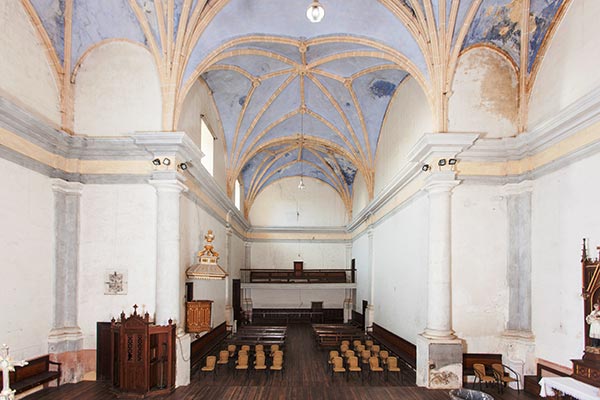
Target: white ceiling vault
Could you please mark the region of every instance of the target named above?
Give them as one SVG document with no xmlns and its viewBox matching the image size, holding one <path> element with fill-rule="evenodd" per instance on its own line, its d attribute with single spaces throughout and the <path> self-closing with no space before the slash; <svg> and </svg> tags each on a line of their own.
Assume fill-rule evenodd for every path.
<svg viewBox="0 0 600 400">
<path fill-rule="evenodd" d="M 302 175 L 319 179 L 335 189 L 350 212 L 355 174 L 362 174 L 372 197 L 375 159 L 380 131 L 390 102 L 402 81 L 409 75 L 419 83 L 429 101 L 436 128 L 440 131 L 447 129 L 447 96 L 461 51 L 474 46 L 486 46 L 497 50 L 509 59 L 519 74 L 520 96 L 526 96 L 536 71 L 538 55 L 544 51 L 547 37 L 570 0 L 321 0 L 326 12 L 324 20 L 314 25 L 306 17 L 307 0 L 21 0 L 50 51 L 56 74 L 71 82 L 86 54 L 96 46 L 111 40 L 126 40 L 139 43 L 148 48 L 156 60 L 163 89 L 163 128 L 175 131 L 180 108 L 195 79 L 204 79 L 213 93 L 225 137 L 228 191 L 231 195 L 235 179 L 241 178 L 246 192 L 246 212 L 258 194 L 269 184 L 286 177 Z"/>
</svg>

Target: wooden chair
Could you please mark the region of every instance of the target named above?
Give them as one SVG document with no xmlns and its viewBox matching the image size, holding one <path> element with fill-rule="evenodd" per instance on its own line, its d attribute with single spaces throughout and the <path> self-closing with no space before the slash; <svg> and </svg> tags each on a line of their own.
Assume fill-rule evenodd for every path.
<svg viewBox="0 0 600 400">
<path fill-rule="evenodd" d="M 238 371 L 248 371 L 248 355 L 246 354 L 240 354 L 239 356 L 238 354 L 238 359 L 236 362 L 235 370 Z"/>
<path fill-rule="evenodd" d="M 352 356 L 347 359 L 348 364 L 348 370 L 347 381 L 348 379 L 348 375 L 352 373 L 358 373 L 360 377 L 361 375 L 362 370 L 358 363 L 358 358 L 356 356 Z"/>
<path fill-rule="evenodd" d="M 242 345 L 241 348 L 241 350 L 246 351 L 248 354 L 250 351 L 250 346 L 248 345 Z"/>
<path fill-rule="evenodd" d="M 274 358 L 278 356 L 281 356 L 283 358 L 284 353 L 282 352 L 284 351 L 278 350 L 274 352 L 273 357 Z"/>
<path fill-rule="evenodd" d="M 369 380 L 371 380 L 372 374 L 373 373 L 379 374 L 380 372 L 383 376 L 384 369 L 383 368 L 379 366 L 379 358 L 374 356 L 373 356 L 369 358 Z"/>
<path fill-rule="evenodd" d="M 383 365 L 385 365 L 389 356 L 389 352 L 385 350 L 381 350 L 379 353 L 379 357 Z"/>
<path fill-rule="evenodd" d="M 386 367 L 387 365 L 388 378 L 389 380 L 389 374 L 392 373 L 396 373 L 399 377 L 401 384 L 403 384 L 403 380 L 402 371 L 398 366 L 398 359 L 395 357 L 388 357 Z"/>
<path fill-rule="evenodd" d="M 232 357 L 235 355 L 236 349 L 236 345 L 232 344 L 231 344 L 227 346 L 227 349 L 229 353 L 229 356 Z"/>
<path fill-rule="evenodd" d="M 361 353 L 361 362 L 366 368 L 369 364 L 369 359 L 371 356 L 371 354 L 369 350 L 363 350 Z"/>
<path fill-rule="evenodd" d="M 328 366 L 331 367 L 333 366 L 333 358 L 337 357 L 339 356 L 339 352 L 335 350 L 331 350 L 330 352 L 329 350 Z"/>
<path fill-rule="evenodd" d="M 479 389 L 482 390 L 482 383 L 484 383 L 487 388 L 489 383 L 496 384 L 497 382 L 495 377 L 486 374 L 485 365 L 480 363 L 474 363 L 473 368 L 475 375 L 475 379 L 473 383 L 473 388 L 479 380 Z"/>
<path fill-rule="evenodd" d="M 503 391 L 503 387 L 512 382 L 516 382 L 517 388 L 518 393 L 520 393 L 520 383 L 519 374 L 508 366 L 501 364 L 495 363 L 491 365 L 495 377 L 498 382 L 501 393 Z M 510 376 L 511 372 L 515 376 L 513 377 Z"/>
<path fill-rule="evenodd" d="M 351 357 L 353 357 L 355 356 L 355 352 L 352 350 L 348 350 L 344 353 L 344 357 L 346 361 Z"/>
<path fill-rule="evenodd" d="M 343 366 L 343 362 L 342 358 L 338 356 L 339 357 L 334 357 L 333 361 L 332 376 L 332 381 L 333 379 L 335 374 L 345 374 L 346 370 Z"/>
<path fill-rule="evenodd" d="M 280 348 L 278 344 L 272 344 L 270 347 L 270 357 L 273 357 L 275 352 L 280 350 Z"/>
<path fill-rule="evenodd" d="M 362 344 L 360 340 L 354 340 L 353 343 L 353 347 L 356 352 L 358 346 L 362 345 Z"/>
<path fill-rule="evenodd" d="M 365 345 L 361 344 L 359 345 L 355 348 L 356 355 L 357 354 L 362 354 L 362 350 L 363 352 L 366 348 Z"/>
<path fill-rule="evenodd" d="M 370 350 L 370 349 L 373 345 L 375 343 L 371 340 L 366 340 L 365 343 L 366 348 Z"/>
<path fill-rule="evenodd" d="M 348 349 L 349 351 L 349 346 L 344 344 L 343 343 L 340 347 L 340 354 L 344 354 Z"/>
<path fill-rule="evenodd" d="M 283 377 L 283 356 L 281 355 L 274 355 L 273 359 L 273 363 L 270 367 L 269 370 L 274 373 L 279 371 Z"/>
<path fill-rule="evenodd" d="M 213 380 L 215 379 L 216 371 L 216 356 L 208 356 L 206 359 L 206 364 L 205 366 L 201 368 L 202 373 L 206 374 L 211 373 L 213 374 Z"/>
<path fill-rule="evenodd" d="M 378 345 L 372 345 L 370 349 L 372 356 L 378 357 L 380 350 L 380 346 Z"/>
<path fill-rule="evenodd" d="M 342 340 L 341 343 L 341 345 L 344 345 L 349 347 L 350 343 L 350 341 L 348 340 Z"/>
<path fill-rule="evenodd" d="M 264 345 L 260 344 L 256 344 L 255 347 L 255 352 L 258 353 L 260 351 L 264 352 Z"/>
<path fill-rule="evenodd" d="M 219 358 L 217 362 L 218 365 L 227 365 L 229 362 L 229 351 L 227 350 L 223 350 L 219 352 Z"/>
<path fill-rule="evenodd" d="M 266 358 L 264 352 L 260 351 L 262 352 L 257 353 L 256 358 L 254 362 L 254 370 L 257 371 L 266 371 L 267 367 L 265 361 Z"/>
</svg>

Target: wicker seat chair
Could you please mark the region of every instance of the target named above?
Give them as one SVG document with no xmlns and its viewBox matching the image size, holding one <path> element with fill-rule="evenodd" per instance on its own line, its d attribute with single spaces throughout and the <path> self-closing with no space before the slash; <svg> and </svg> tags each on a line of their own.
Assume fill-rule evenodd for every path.
<svg viewBox="0 0 600 400">
<path fill-rule="evenodd" d="M 379 364 L 379 359 L 380 358 L 373 356 L 369 358 L 369 379 L 370 381 L 373 373 L 384 375 L 383 374 L 384 370 Z"/>
<path fill-rule="evenodd" d="M 473 383 L 473 387 L 479 381 L 479 389 L 482 390 L 482 382 L 487 387 L 489 383 L 496 384 L 497 382 L 496 377 L 492 376 L 486 374 L 485 365 L 480 363 L 474 363 L 473 368 L 475 375 L 475 379 Z"/>
<path fill-rule="evenodd" d="M 520 378 L 518 373 L 509 367 L 505 365 L 497 363 L 492 364 L 492 369 L 495 377 L 498 383 L 500 391 L 502 392 L 504 387 L 513 382 L 516 382 L 517 388 L 518 393 L 520 393 Z"/>
<path fill-rule="evenodd" d="M 204 367 L 201 368 L 202 373 L 206 375 L 206 374 L 211 373 L 213 374 L 213 380 L 215 379 L 216 371 L 216 356 L 208 356 L 206 359 L 206 363 Z"/>
<path fill-rule="evenodd" d="M 388 357 L 386 367 L 387 367 L 388 379 L 391 372 L 397 374 L 400 380 L 401 384 L 403 384 L 403 379 L 402 372 L 401 368 L 398 367 L 398 361 L 397 357 Z"/>
<path fill-rule="evenodd" d="M 332 376 L 332 381 L 335 375 L 336 374 L 345 374 L 346 370 L 343 366 L 343 362 L 342 358 L 338 356 L 339 357 L 334 357 L 333 361 Z"/>
<path fill-rule="evenodd" d="M 358 359 L 356 356 L 352 356 L 347 359 L 348 367 L 348 371 L 347 378 L 348 380 L 348 376 L 352 373 L 358 373 L 358 375 L 362 377 L 362 370 L 360 366 L 359 365 Z"/>
</svg>

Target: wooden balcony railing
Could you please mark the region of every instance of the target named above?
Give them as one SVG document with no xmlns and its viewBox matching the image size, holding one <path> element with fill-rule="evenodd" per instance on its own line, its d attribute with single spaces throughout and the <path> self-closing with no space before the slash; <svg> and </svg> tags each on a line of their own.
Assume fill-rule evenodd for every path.
<svg viewBox="0 0 600 400">
<path fill-rule="evenodd" d="M 241 269 L 241 282 L 244 283 L 355 283 L 355 270 L 351 269 L 312 269 L 297 271 L 290 269 Z"/>
</svg>

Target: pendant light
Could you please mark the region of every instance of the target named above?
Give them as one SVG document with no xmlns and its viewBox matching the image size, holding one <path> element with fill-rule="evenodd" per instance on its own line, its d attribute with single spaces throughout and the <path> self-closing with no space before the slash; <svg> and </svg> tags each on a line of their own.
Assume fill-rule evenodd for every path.
<svg viewBox="0 0 600 400">
<path fill-rule="evenodd" d="M 321 5 L 318 0 L 314 0 L 310 5 L 307 10 L 306 15 L 309 20 L 313 23 L 317 23 L 321 21 L 323 18 L 325 13 L 324 9 Z"/>
<path fill-rule="evenodd" d="M 299 157 L 301 168 L 301 174 L 300 181 L 298 185 L 298 189 L 303 190 L 305 189 L 305 185 L 303 181 L 303 163 L 302 158 L 303 146 L 304 136 L 303 138 L 304 128 L 304 110 L 305 109 L 301 110 L 301 125 L 300 140 Z"/>
</svg>

